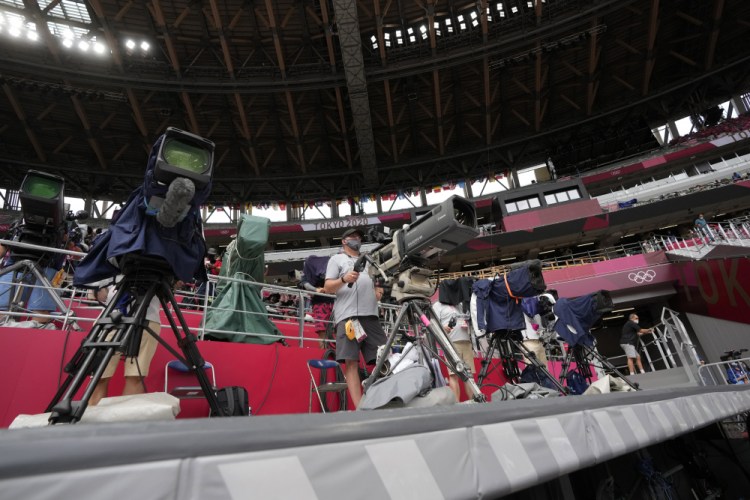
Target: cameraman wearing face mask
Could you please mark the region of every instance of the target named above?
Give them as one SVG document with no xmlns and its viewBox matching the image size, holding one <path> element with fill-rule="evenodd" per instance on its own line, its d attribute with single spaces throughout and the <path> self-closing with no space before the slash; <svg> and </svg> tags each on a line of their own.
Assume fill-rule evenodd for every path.
<svg viewBox="0 0 750 500">
<path fill-rule="evenodd" d="M 361 383 L 359 375 L 359 357 L 361 352 L 366 364 L 375 364 L 377 354 L 377 348 L 386 342 L 386 337 L 378 318 L 378 302 L 382 296 L 383 288 L 376 288 L 366 269 L 361 274 L 353 270 L 354 265 L 360 254 L 363 232 L 355 227 L 344 232 L 342 236 L 342 252 L 331 257 L 328 263 L 324 288 L 325 293 L 336 294 L 333 312 L 336 323 L 336 361 L 345 363 L 345 376 L 350 395 L 355 408 L 359 405 L 362 394 Z"/>
</svg>

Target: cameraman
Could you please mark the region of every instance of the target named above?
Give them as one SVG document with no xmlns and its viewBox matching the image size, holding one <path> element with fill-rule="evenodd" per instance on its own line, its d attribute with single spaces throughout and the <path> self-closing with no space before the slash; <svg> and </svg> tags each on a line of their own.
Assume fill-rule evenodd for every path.
<svg viewBox="0 0 750 500">
<path fill-rule="evenodd" d="M 375 286 L 366 269 L 361 273 L 353 270 L 355 262 L 359 256 L 364 232 L 353 227 L 342 234 L 342 252 L 330 258 L 326 269 L 325 282 L 323 289 L 325 293 L 336 295 L 333 311 L 336 322 L 336 360 L 345 363 L 345 375 L 348 388 L 355 408 L 359 405 L 362 394 L 359 372 L 359 357 L 361 351 L 366 364 L 375 364 L 377 354 L 377 348 L 386 342 L 386 337 L 378 318 L 378 303 L 384 290 Z M 359 336 L 359 343 L 353 334 L 355 330 L 366 333 L 365 337 Z M 351 336 L 347 335 L 348 329 Z"/>
<path fill-rule="evenodd" d="M 457 306 L 449 302 L 438 300 L 432 304 L 432 308 L 440 323 L 466 367 L 468 373 L 471 377 L 475 367 L 474 352 L 472 347 L 470 330 L 468 322 L 468 315 L 462 313 Z M 460 402 L 459 376 L 448 367 L 449 375 L 448 384 L 456 399 L 456 402 Z M 439 284 L 440 290 L 439 296 L 444 297 L 448 295 L 443 293 L 444 289 L 449 287 L 448 282 L 444 281 Z M 468 381 L 464 383 L 467 395 L 473 393 Z"/>
</svg>

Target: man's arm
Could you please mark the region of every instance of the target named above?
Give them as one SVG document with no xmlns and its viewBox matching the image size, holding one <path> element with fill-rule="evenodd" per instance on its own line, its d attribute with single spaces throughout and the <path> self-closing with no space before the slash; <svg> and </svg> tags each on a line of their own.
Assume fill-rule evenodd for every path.
<svg viewBox="0 0 750 500">
<path fill-rule="evenodd" d="M 338 290 L 347 284 L 342 276 L 342 278 L 330 279 L 326 279 L 323 289 L 324 292 L 330 294 L 336 294 Z"/>
</svg>

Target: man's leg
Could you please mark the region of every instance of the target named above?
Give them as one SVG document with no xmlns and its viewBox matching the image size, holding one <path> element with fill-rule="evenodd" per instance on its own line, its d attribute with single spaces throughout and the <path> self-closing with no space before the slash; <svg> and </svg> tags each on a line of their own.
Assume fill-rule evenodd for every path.
<svg viewBox="0 0 750 500">
<path fill-rule="evenodd" d="M 627 363 L 630 376 L 635 374 L 634 358 L 627 357 Z"/>
<path fill-rule="evenodd" d="M 107 396 L 108 390 L 108 386 L 110 378 L 101 378 L 95 387 L 89 400 L 89 406 L 95 406 L 99 403 L 101 399 Z"/>
<path fill-rule="evenodd" d="M 142 333 L 138 356 L 135 358 L 126 358 L 124 371 L 125 379 L 122 395 L 127 395 L 142 394 L 146 392 L 143 380 L 148 374 L 151 361 L 157 348 L 158 342 L 150 333 L 144 330 Z M 149 326 L 152 331 L 159 336 L 160 333 L 160 326 L 158 322 L 150 321 Z"/>
<path fill-rule="evenodd" d="M 128 395 L 141 394 L 145 393 L 145 390 L 142 377 L 134 376 L 126 376 L 123 390 L 122 395 L 124 396 Z"/>
<path fill-rule="evenodd" d="M 645 372 L 640 355 L 639 353 L 636 358 L 636 363 L 640 372 L 641 373 L 645 373 Z"/>
<path fill-rule="evenodd" d="M 449 373 L 448 384 L 454 395 L 456 399 L 456 402 L 460 402 L 460 393 L 459 378 L 457 374 Z"/>
<path fill-rule="evenodd" d="M 345 360 L 345 376 L 347 385 L 352 402 L 355 410 L 359 405 L 362 395 L 361 383 L 359 373 L 359 360 Z"/>
</svg>

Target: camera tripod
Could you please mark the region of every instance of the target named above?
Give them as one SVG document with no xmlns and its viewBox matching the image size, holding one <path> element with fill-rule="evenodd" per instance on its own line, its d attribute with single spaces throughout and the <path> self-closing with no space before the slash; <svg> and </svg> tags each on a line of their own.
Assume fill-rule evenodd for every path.
<svg viewBox="0 0 750 500">
<path fill-rule="evenodd" d="M 28 312 L 26 308 L 21 308 L 19 305 L 23 291 L 22 283 L 30 285 L 35 277 L 36 281 L 52 299 L 59 311 L 64 314 L 68 314 L 69 310 L 60 297 L 55 291 L 47 276 L 41 272 L 37 263 L 29 259 L 23 259 L 7 267 L 0 270 L 0 276 L 13 272 L 12 283 L 9 288 L 8 307 L 7 312 Z M 74 320 L 70 323 L 75 330 L 79 331 L 82 330 Z"/>
<path fill-rule="evenodd" d="M 520 332 L 511 330 L 501 330 L 490 333 L 490 338 L 481 363 L 482 367 L 478 377 L 478 382 L 480 386 L 484 380 L 498 365 L 492 366 L 491 360 L 495 352 L 499 353 L 503 370 L 506 376 L 515 383 L 519 381 L 521 373 L 518 367 L 517 355 L 522 354 L 526 359 L 549 379 L 561 395 L 567 395 L 567 391 L 560 381 L 553 376 L 542 362 L 537 359 L 536 355 L 523 344 Z"/>
<path fill-rule="evenodd" d="M 593 346 L 587 346 L 580 343 L 569 348 L 562 363 L 562 369 L 559 379 L 561 383 L 566 379 L 570 369 L 571 363 L 575 361 L 577 370 L 586 380 L 590 385 L 592 377 L 590 362 L 593 358 L 600 363 L 600 367 L 606 372 L 613 373 L 623 380 L 629 386 L 635 390 L 639 390 L 638 384 L 632 382 L 609 361 L 596 351 Z"/>
<path fill-rule="evenodd" d="M 445 357 L 442 361 L 450 368 L 471 388 L 473 399 L 478 402 L 484 402 L 485 398 L 475 381 L 444 331 L 430 304 L 429 300 L 424 298 L 410 297 L 403 300 L 396 318 L 391 325 L 391 330 L 384 347 L 384 353 L 389 353 L 399 332 L 399 326 L 406 317 L 409 326 L 415 335 L 414 343 L 421 358 L 432 357 L 439 359 L 436 352 L 435 343 L 443 350 Z M 384 355 L 378 359 L 375 367 L 369 376 L 363 383 L 365 392 L 380 374 L 388 356 Z M 432 362 L 425 363 L 433 375 L 433 380 L 437 380 L 437 374 Z M 389 375 L 390 370 L 386 370 L 385 375 Z"/>
<path fill-rule="evenodd" d="M 52 413 L 49 419 L 50 424 L 63 423 L 75 423 L 81 419 L 93 392 L 113 355 L 118 351 L 127 357 L 137 356 L 144 330 L 151 335 L 173 355 L 195 373 L 213 415 L 222 415 L 215 393 L 204 370 L 205 362 L 196 346 L 196 338 L 189 330 L 172 292 L 172 271 L 164 260 L 157 258 L 125 255 L 119 265 L 125 277 L 116 286 L 116 293 L 64 370 L 68 374 L 45 411 Z M 158 299 L 182 351 L 183 357 L 164 340 L 149 328 L 146 316 L 149 305 L 154 297 Z M 78 402 L 72 400 L 90 374 L 90 380 Z M 123 302 L 128 302 L 125 314 L 117 307 Z M 169 313 L 168 305 L 172 306 L 173 314 Z"/>
</svg>

